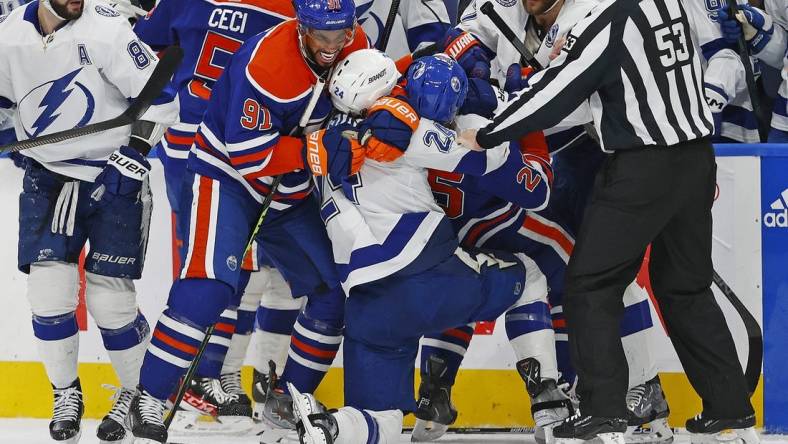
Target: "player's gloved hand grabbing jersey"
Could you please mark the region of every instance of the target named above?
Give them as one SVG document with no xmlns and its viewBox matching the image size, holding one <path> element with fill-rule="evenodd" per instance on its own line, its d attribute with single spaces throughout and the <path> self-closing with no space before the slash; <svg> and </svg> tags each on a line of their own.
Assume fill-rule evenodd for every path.
<svg viewBox="0 0 788 444">
<path fill-rule="evenodd" d="M 769 15 L 757 8 L 746 4 L 742 5 L 738 5 L 738 11 L 735 18 L 730 16 L 727 7 L 718 9 L 714 18 L 720 25 L 723 36 L 727 43 L 735 44 L 742 32 L 752 52 L 757 53 L 761 51 L 771 39 L 774 30 L 773 25 L 773 21 Z"/>
<path fill-rule="evenodd" d="M 342 133 L 348 131 L 352 132 L 357 130 L 355 120 L 344 114 L 339 114 L 325 128 L 311 133 L 305 137 L 304 149 L 303 153 L 305 166 L 316 176 L 330 175 L 338 178 L 347 177 L 357 173 L 364 161 L 364 150 L 359 142 L 354 138 Z"/>
<path fill-rule="evenodd" d="M 419 117 L 402 95 L 397 97 L 384 97 L 377 100 L 368 111 L 367 116 L 359 125 L 359 132 L 360 138 L 366 150 L 366 156 L 376 161 L 385 162 L 393 161 L 402 156 L 407 149 L 412 135 L 419 123 Z"/>
<path fill-rule="evenodd" d="M 443 52 L 450 56 L 459 63 L 469 78 L 478 78 L 489 80 L 491 67 L 490 63 L 490 59 L 481 43 L 471 34 L 456 28 L 452 28 L 447 32 L 443 42 Z"/>
<path fill-rule="evenodd" d="M 486 118 L 492 118 L 495 110 L 498 104 L 497 96 L 495 91 L 489 82 L 483 79 L 475 78 L 468 78 L 468 90 L 467 95 L 459 110 L 459 114 L 476 114 Z"/>
<path fill-rule="evenodd" d="M 506 80 L 504 86 L 504 90 L 509 94 L 525 89 L 529 85 L 528 80 L 534 71 L 532 67 L 528 66 L 523 67 L 518 63 L 514 63 L 507 68 Z"/>
<path fill-rule="evenodd" d="M 122 146 L 110 155 L 106 165 L 103 170 L 96 178 L 91 196 L 98 204 L 106 204 L 117 198 L 137 199 L 142 187 L 142 183 L 150 170 L 151 166 L 147 159 L 137 150 L 128 146 Z"/>
</svg>

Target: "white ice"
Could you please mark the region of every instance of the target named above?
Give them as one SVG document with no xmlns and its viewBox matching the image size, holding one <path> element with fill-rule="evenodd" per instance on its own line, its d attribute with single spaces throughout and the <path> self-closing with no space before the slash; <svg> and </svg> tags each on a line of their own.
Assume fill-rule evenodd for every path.
<svg viewBox="0 0 788 444">
<path fill-rule="evenodd" d="M 49 420 L 37 419 L 5 419 L 0 419 L 0 444 L 49 444 L 53 442 L 49 438 L 47 425 Z M 508 434 L 482 435 L 484 434 L 466 435 L 447 434 L 436 442 L 446 444 L 459 443 L 463 444 L 474 443 L 480 444 L 493 443 L 514 443 L 531 444 L 535 442 L 532 435 L 524 434 L 520 435 Z M 183 444 L 260 444 L 260 439 L 253 436 L 248 437 L 237 437 L 220 439 L 212 438 L 179 439 L 175 442 Z M 98 420 L 84 420 L 83 425 L 83 431 L 80 444 L 98 444 L 98 440 L 95 435 L 95 430 L 98 424 Z M 788 435 L 762 435 L 762 442 L 770 444 L 783 443 L 788 444 Z M 690 440 L 685 436 L 677 436 L 674 443 L 687 444 Z M 409 435 L 402 435 L 402 443 L 410 443 Z"/>
</svg>

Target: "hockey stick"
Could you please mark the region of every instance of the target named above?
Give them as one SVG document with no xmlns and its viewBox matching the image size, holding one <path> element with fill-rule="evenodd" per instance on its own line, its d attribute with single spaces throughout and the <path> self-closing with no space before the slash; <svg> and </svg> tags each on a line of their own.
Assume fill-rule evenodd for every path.
<svg viewBox="0 0 788 444">
<path fill-rule="evenodd" d="M 392 0 L 390 8 L 383 31 L 383 33 L 378 43 L 378 50 L 384 52 L 388 44 L 393 27 L 398 11 L 400 3 L 400 0 Z"/>
<path fill-rule="evenodd" d="M 480 7 L 481 12 L 489 17 L 490 19 L 508 41 L 516 48 L 528 65 L 537 70 L 541 70 L 544 68 L 525 47 L 522 41 L 517 37 L 513 31 L 503 20 L 494 8 L 494 7 L 489 0 Z"/>
<path fill-rule="evenodd" d="M 176 46 L 170 46 L 164 52 L 149 79 L 131 105 L 120 115 L 109 120 L 58 132 L 26 140 L 20 141 L 1 147 L 0 152 L 5 153 L 12 153 L 49 144 L 62 142 L 76 138 L 101 132 L 129 125 L 140 119 L 166 86 L 177 69 L 183 57 L 183 50 Z"/>
<path fill-rule="evenodd" d="M 308 123 L 312 113 L 321 95 L 322 91 L 325 86 L 326 81 L 334 70 L 330 70 L 325 77 L 319 77 L 316 83 L 313 87 L 309 102 L 299 122 L 299 126 L 293 131 L 292 135 L 297 136 L 301 136 Z M 282 181 L 283 175 L 275 176 L 269 191 L 262 204 L 261 213 L 252 232 L 245 249 L 244 254 L 246 254 L 252 246 L 264 221 L 268 210 L 279 185 Z"/>
<path fill-rule="evenodd" d="M 731 288 L 714 269 L 712 277 L 714 283 L 733 306 L 743 321 L 747 333 L 749 344 L 748 355 L 745 372 L 745 376 L 751 396 L 755 391 L 758 385 L 760 379 L 763 354 L 763 339 L 761 327 L 756 319 L 747 309 Z"/>
<path fill-rule="evenodd" d="M 544 67 L 536 60 L 534 55 L 526 48 L 521 40 L 517 38 L 514 32 L 504 21 L 494 8 L 489 0 L 480 7 L 481 12 L 489 17 L 493 23 L 510 43 L 511 43 L 520 54 L 524 61 L 536 71 L 544 69 Z M 587 135 L 599 145 L 599 140 L 598 135 L 594 127 L 590 122 L 582 125 Z M 584 139 L 578 138 L 562 149 L 572 148 Z"/>
<path fill-rule="evenodd" d="M 744 35 L 743 30 L 743 25 L 739 24 L 742 28 L 742 32 L 739 36 L 737 44 L 738 54 L 745 71 L 745 80 L 752 107 L 757 121 L 760 140 L 762 143 L 767 141 L 769 129 L 766 123 L 769 120 L 760 102 L 760 98 L 752 67 L 750 55 Z M 736 16 L 738 11 L 736 0 L 728 0 L 728 14 L 733 20 L 737 20 Z"/>
<path fill-rule="evenodd" d="M 531 427 L 450 427 L 447 431 L 447 433 L 462 434 L 532 434 L 535 432 L 535 428 Z M 402 429 L 402 433 L 412 433 L 414 427 L 406 427 Z"/>
<path fill-rule="evenodd" d="M 205 335 L 199 346 L 196 354 L 190 365 L 176 394 L 173 406 L 167 417 L 165 418 L 164 423 L 165 429 L 168 430 L 175 417 L 181 402 L 186 392 L 197 369 L 197 365 L 207 346 L 214 330 L 214 325 L 210 325 L 206 330 Z"/>
</svg>

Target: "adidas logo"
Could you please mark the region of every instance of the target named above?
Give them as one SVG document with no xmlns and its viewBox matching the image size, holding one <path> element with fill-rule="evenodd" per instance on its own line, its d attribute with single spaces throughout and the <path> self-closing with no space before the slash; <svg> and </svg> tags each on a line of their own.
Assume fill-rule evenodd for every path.
<svg viewBox="0 0 788 444">
<path fill-rule="evenodd" d="M 763 218 L 764 226 L 772 228 L 788 228 L 788 188 L 781 193 L 781 194 L 770 206 L 771 211 L 764 214 Z"/>
</svg>

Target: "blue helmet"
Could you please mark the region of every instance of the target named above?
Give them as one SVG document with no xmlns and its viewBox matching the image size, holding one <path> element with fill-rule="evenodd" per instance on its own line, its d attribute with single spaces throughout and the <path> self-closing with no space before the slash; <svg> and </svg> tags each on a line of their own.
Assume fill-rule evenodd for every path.
<svg viewBox="0 0 788 444">
<path fill-rule="evenodd" d="M 321 30 L 336 30 L 349 28 L 353 28 L 356 22 L 355 11 L 355 4 L 353 0 L 294 0 L 295 13 L 300 26 L 307 28 Z"/>
<path fill-rule="evenodd" d="M 452 121 L 466 97 L 468 86 L 467 76 L 460 65 L 446 54 L 437 54 L 430 56 L 422 57 L 408 68 L 406 90 L 410 103 L 420 116 L 442 123 L 447 123 Z"/>
</svg>

